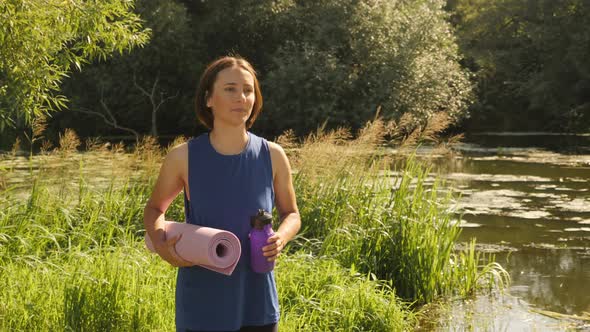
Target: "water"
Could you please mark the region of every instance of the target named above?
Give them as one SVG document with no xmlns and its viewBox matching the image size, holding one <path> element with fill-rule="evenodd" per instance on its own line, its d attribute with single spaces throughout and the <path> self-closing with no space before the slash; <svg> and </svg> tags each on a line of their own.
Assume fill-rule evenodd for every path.
<svg viewBox="0 0 590 332">
<path fill-rule="evenodd" d="M 71 153 L 64 156 L 59 154 L 43 155 L 36 155 L 32 158 L 22 155 L 13 156 L 8 154 L 0 154 L 0 191 L 4 191 L 3 195 L 10 196 L 21 199 L 26 199 L 30 193 L 30 189 L 35 181 L 41 182 L 44 186 L 57 191 L 62 187 L 78 188 L 81 184 L 80 179 L 84 179 L 83 184 L 89 188 L 98 189 L 105 189 L 112 185 L 122 185 L 127 182 L 139 179 L 144 175 L 146 169 L 159 167 L 160 160 L 155 158 L 140 164 L 137 161 L 137 156 L 125 153 L 114 153 L 103 151 L 93 151 L 81 153 Z M 4 197 L 0 195 L 0 202 Z"/>
<path fill-rule="evenodd" d="M 552 135 L 507 135 L 494 134 L 472 137 L 470 143 L 457 146 L 461 154 L 434 162 L 436 171 L 440 173 L 458 193 L 457 209 L 462 212 L 458 218 L 463 228 L 460 241 L 477 238 L 479 250 L 495 252 L 498 262 L 506 268 L 512 277 L 509 295 L 495 301 L 479 297 L 470 304 L 462 303 L 451 308 L 454 324 L 444 323 L 445 329 L 456 330 L 472 329 L 465 324 L 464 312 L 468 311 L 473 322 L 490 321 L 483 330 L 564 330 L 563 319 L 559 321 L 537 314 L 535 310 L 544 310 L 569 315 L 583 315 L 590 311 L 590 221 L 590 136 Z M 590 328 L 590 321 L 573 323 L 576 327 Z"/>
</svg>

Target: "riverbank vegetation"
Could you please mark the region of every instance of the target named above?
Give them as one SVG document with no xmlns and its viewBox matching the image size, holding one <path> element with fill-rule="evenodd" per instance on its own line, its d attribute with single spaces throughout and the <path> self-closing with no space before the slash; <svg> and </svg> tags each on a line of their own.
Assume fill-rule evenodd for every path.
<svg viewBox="0 0 590 332">
<path fill-rule="evenodd" d="M 275 137 L 290 128 L 300 137 L 304 137 L 320 123 L 326 122 L 326 128 L 349 127 L 356 131 L 379 110 L 383 118 L 398 120 L 405 114 L 421 125 L 437 112 L 444 112 L 455 121 L 464 118 L 472 98 L 472 85 L 467 71 L 460 67 L 458 49 L 444 7 L 445 1 L 298 1 L 203 1 L 191 2 L 176 0 L 153 1 L 135 0 L 133 9 L 152 38 L 142 47 L 136 47 L 123 54 L 114 54 L 86 66 L 80 71 L 74 66 L 60 82 L 59 96 L 68 96 L 67 111 L 53 113 L 48 117 L 46 135 L 55 145 L 63 128 L 72 128 L 84 138 L 128 135 L 132 140 L 147 134 L 154 136 L 193 136 L 204 130 L 194 119 L 194 92 L 200 75 L 209 61 L 229 53 L 239 54 L 250 60 L 258 71 L 264 98 L 264 112 L 255 125 L 255 131 L 265 137 Z M 15 136 L 20 136 L 24 145 L 28 143 L 22 132 L 30 128 L 30 124 L 22 120 L 16 121 L 16 128 L 3 128 L 0 149 L 9 150 Z M 23 107 L 11 106 L 11 114 L 24 112 Z M 3 99 L 12 101 L 12 94 L 0 95 L 0 107 Z M 25 53 L 15 53 L 15 57 L 28 57 Z"/>
<path fill-rule="evenodd" d="M 217 57 L 229 54 L 239 54 L 249 59 L 258 70 L 265 101 L 264 113 L 254 129 L 264 137 L 275 137 L 289 128 L 303 138 L 325 120 L 328 130 L 343 126 L 358 130 L 380 110 L 383 118 L 400 120 L 405 114 L 420 124 L 441 111 L 452 118 L 455 131 L 526 131 L 587 132 L 590 127 L 590 77 L 587 27 L 590 7 L 584 0 L 552 1 L 502 0 L 493 2 L 482 0 L 312 1 L 276 0 L 254 1 L 97 1 L 90 4 L 83 1 L 59 1 L 31 2 L 1 0 L 0 41 L 0 149 L 8 151 L 16 136 L 27 145 L 32 123 L 42 114 L 48 114 L 46 136 L 56 145 L 63 128 L 72 128 L 85 138 L 92 137 L 125 136 L 130 140 L 138 140 L 145 134 L 161 137 L 192 136 L 203 131 L 194 120 L 194 89 L 206 63 Z"/>
<path fill-rule="evenodd" d="M 590 2 L 582 0 L 551 1 L 505 0 L 489 1 L 483 0 L 448 0 L 447 5 L 461 51 L 464 56 L 463 65 L 475 74 L 476 98 L 470 112 L 472 116 L 464 125 L 467 130 L 586 132 L 590 131 L 590 61 L 590 35 L 587 28 L 590 24 Z"/>
<path fill-rule="evenodd" d="M 454 250 L 460 227 L 451 220 L 451 196 L 445 193 L 443 183 L 428 187 L 423 183 L 429 169 L 409 157 L 400 164 L 377 152 L 385 123 L 377 119 L 369 124 L 352 140 L 347 130 L 319 131 L 300 143 L 287 134 L 279 139 L 288 149 L 295 173 L 295 182 L 303 223 L 303 230 L 280 258 L 276 269 L 282 312 L 282 329 L 287 331 L 350 330 L 377 331 L 401 331 L 415 328 L 421 316 L 420 305 L 457 296 L 463 297 L 488 288 L 501 289 L 508 281 L 507 273 L 489 257 L 484 258 L 475 252 L 473 245 L 461 250 Z M 80 154 L 73 150 L 78 143 L 72 131 L 59 148 L 33 158 L 49 167 L 41 173 L 29 172 L 30 177 L 19 185 L 32 184 L 23 195 L 13 185 L 3 189 L 0 203 L 0 328 L 9 330 L 49 329 L 84 330 L 172 330 L 173 321 L 175 269 L 146 251 L 143 244 L 142 212 L 157 173 L 159 163 L 166 151 L 147 139 L 132 151 L 125 152 L 120 147 L 95 145 L 94 150 Z M 182 220 L 182 200 L 177 198 L 167 214 L 168 220 Z M 5 177 L 16 173 L 15 169 L 4 167 Z M 102 171 L 91 168 L 99 160 Z"/>
</svg>

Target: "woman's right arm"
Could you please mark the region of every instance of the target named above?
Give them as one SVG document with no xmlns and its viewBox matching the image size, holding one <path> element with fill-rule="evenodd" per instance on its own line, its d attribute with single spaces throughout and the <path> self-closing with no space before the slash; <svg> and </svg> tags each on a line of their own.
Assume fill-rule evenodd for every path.
<svg viewBox="0 0 590 332">
<path fill-rule="evenodd" d="M 159 175 L 152 193 L 144 209 L 144 226 L 147 233 L 152 241 L 155 251 L 166 261 L 175 267 L 195 265 L 179 257 L 174 248 L 175 244 L 180 240 L 180 235 L 173 238 L 166 238 L 164 226 L 166 210 L 184 186 L 185 175 L 188 174 L 188 147 L 186 143 L 173 148 L 167 155 L 161 167 Z"/>
</svg>

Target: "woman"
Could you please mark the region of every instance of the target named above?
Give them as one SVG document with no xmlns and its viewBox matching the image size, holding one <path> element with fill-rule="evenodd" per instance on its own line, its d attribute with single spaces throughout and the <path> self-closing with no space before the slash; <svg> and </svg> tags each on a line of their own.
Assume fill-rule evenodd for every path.
<svg viewBox="0 0 590 332">
<path fill-rule="evenodd" d="M 249 265 L 249 242 L 250 218 L 260 209 L 271 211 L 275 203 L 282 223 L 262 251 L 269 261 L 275 261 L 285 246 L 297 233 L 301 224 L 295 197 L 288 158 L 280 146 L 248 132 L 262 109 L 262 97 L 255 71 L 245 59 L 234 57 L 223 57 L 209 64 L 201 78 L 197 92 L 196 109 L 198 118 L 210 131 L 172 149 L 165 158 L 152 194 L 144 210 L 144 224 L 158 254 L 171 265 L 178 267 L 176 294 L 176 331 L 278 331 L 279 310 L 274 272 L 260 274 L 252 271 Z M 184 190 L 186 222 L 229 231 L 241 240 L 242 254 L 232 275 L 226 276 L 192 264 L 180 258 L 173 247 L 180 237 L 166 238 L 163 226 L 166 209 L 181 190 Z"/>
</svg>

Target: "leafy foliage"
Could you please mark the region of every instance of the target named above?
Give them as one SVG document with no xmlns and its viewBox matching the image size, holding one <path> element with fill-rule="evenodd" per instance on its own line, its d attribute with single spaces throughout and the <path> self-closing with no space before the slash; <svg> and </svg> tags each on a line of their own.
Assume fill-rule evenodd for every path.
<svg viewBox="0 0 590 332">
<path fill-rule="evenodd" d="M 250 60 L 258 70 L 265 100 L 264 112 L 255 125 L 255 130 L 262 135 L 271 136 L 280 134 L 286 129 L 293 129 L 299 135 L 307 133 L 326 120 L 328 129 L 342 125 L 357 129 L 374 116 L 378 106 L 385 118 L 396 119 L 409 112 L 418 123 L 440 111 L 448 113 L 454 121 L 463 117 L 471 97 L 471 86 L 467 72 L 460 67 L 458 52 L 442 1 L 397 1 L 389 2 L 329 0 L 321 1 L 268 0 L 260 1 L 190 1 L 167 0 L 157 2 L 137 1 L 137 11 L 154 34 L 146 48 L 133 50 L 129 55 L 114 57 L 105 63 L 93 65 L 67 83 L 66 94 L 74 96 L 71 110 L 89 109 L 100 110 L 100 101 L 104 101 L 122 124 L 146 134 L 151 125 L 151 108 L 146 97 L 133 85 L 134 74 L 140 86 L 150 87 L 158 76 L 157 96 L 177 96 L 164 103 L 156 119 L 159 134 L 164 135 L 192 134 L 198 130 L 194 114 L 194 92 L 200 74 L 209 61 L 229 53 L 239 54 Z M 90 120 L 99 119 L 72 112 L 63 112 L 53 122 L 53 127 L 70 127 L 86 135 L 121 135 L 120 131 Z"/>
<path fill-rule="evenodd" d="M 345 125 L 357 129 L 374 116 L 378 107 L 384 119 L 396 119 L 409 112 L 419 122 L 423 122 L 434 113 L 445 110 L 454 120 L 463 117 L 469 100 L 470 85 L 466 73 L 458 64 L 457 49 L 442 9 L 443 1 L 351 2 L 315 2 L 296 7 L 286 14 L 285 22 L 294 21 L 305 27 L 292 40 L 281 45 L 275 54 L 273 66 L 265 82 L 269 89 L 269 107 L 272 112 L 273 127 L 281 131 L 290 127 L 300 131 L 305 128 L 313 128 L 328 118 L 328 126 Z"/>
<path fill-rule="evenodd" d="M 587 60 L 590 56 L 590 35 L 587 28 L 590 24 L 590 3 L 582 0 L 553 1 L 505 0 L 492 2 L 476 0 L 449 0 L 449 8 L 454 12 L 453 19 L 458 28 L 458 37 L 463 50 L 469 57 L 468 65 L 477 73 L 479 87 L 478 100 L 473 110 L 474 118 L 470 125 L 477 128 L 512 130 L 550 130 L 587 131 L 590 127 L 590 64 Z"/>
<path fill-rule="evenodd" d="M 104 122 L 99 116 L 87 113 L 90 111 L 105 114 L 110 111 L 121 126 L 132 128 L 141 133 L 159 134 L 163 135 L 182 132 L 189 132 L 196 126 L 193 102 L 193 97 L 200 69 L 204 66 L 197 51 L 203 47 L 198 34 L 192 34 L 190 18 L 184 6 L 172 0 L 158 1 L 137 0 L 135 10 L 145 21 L 144 26 L 151 31 L 150 41 L 143 48 L 135 48 L 127 54 L 117 54 L 106 61 L 89 65 L 84 71 L 74 74 L 64 85 L 64 92 L 71 97 L 70 111 L 55 115 L 52 126 L 55 130 L 66 127 L 73 128 L 87 136 L 121 135 L 126 133 Z M 154 102 L 163 102 L 154 123 L 151 118 L 153 106 L 141 89 L 153 94 Z M 158 132 L 150 132 L 153 123 Z"/>
<path fill-rule="evenodd" d="M 80 70 L 83 65 L 95 59 L 105 60 L 112 52 L 121 52 L 146 43 L 150 32 L 142 27 L 140 18 L 131 11 L 134 2 L 127 0 L 91 1 L 75 0 L 69 1 L 49 0 L 43 1 L 1 0 L 0 5 L 0 129 L 10 124 L 14 126 L 15 122 L 28 123 L 35 117 L 65 107 L 66 97 L 59 94 L 60 82 L 74 69 Z"/>
</svg>

